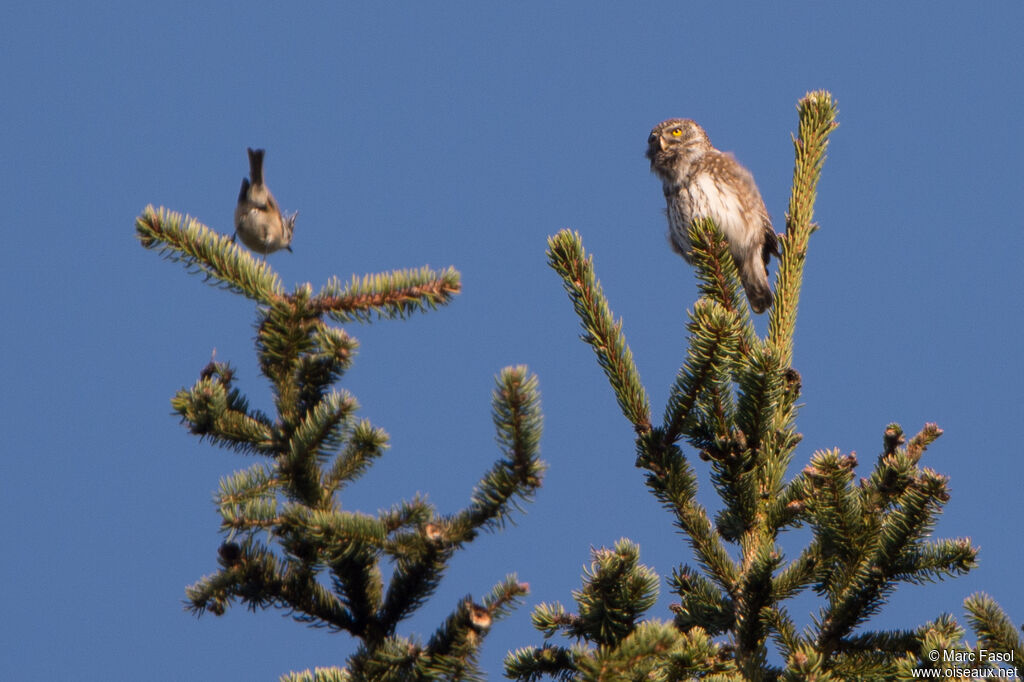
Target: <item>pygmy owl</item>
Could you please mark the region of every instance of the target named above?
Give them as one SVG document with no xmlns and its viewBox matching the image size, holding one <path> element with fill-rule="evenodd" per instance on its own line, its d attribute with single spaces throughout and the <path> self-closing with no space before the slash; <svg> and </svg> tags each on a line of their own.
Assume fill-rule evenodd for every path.
<svg viewBox="0 0 1024 682">
<path fill-rule="evenodd" d="M 767 266 L 771 253 L 779 257 L 778 241 L 764 203 L 752 176 L 731 154 L 723 153 L 712 146 L 706 133 L 695 121 L 687 119 L 669 119 L 655 126 L 649 136 L 646 156 L 650 159 L 652 171 L 661 179 L 667 204 L 670 244 L 688 263 L 692 263 L 687 230 L 692 221 L 699 218 L 711 218 L 724 235 L 738 270 L 751 307 L 755 313 L 762 313 L 773 303 L 774 297 L 767 278 Z"/>
<path fill-rule="evenodd" d="M 296 215 L 284 218 L 276 201 L 263 179 L 263 168 L 264 150 L 248 148 L 248 153 L 250 168 L 250 178 L 243 178 L 234 217 L 236 233 L 232 238 L 240 237 L 243 243 L 251 250 L 265 255 L 284 248 L 290 251 Z"/>
</svg>

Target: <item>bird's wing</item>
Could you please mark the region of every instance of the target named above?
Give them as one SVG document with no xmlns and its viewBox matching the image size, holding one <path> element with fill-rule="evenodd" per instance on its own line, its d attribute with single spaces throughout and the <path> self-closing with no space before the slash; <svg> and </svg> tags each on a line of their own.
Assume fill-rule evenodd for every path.
<svg viewBox="0 0 1024 682">
<path fill-rule="evenodd" d="M 772 254 L 781 259 L 780 245 L 778 237 L 769 218 L 765 215 L 763 220 L 763 224 L 765 236 L 765 243 L 762 252 L 762 257 L 766 265 L 769 261 Z"/>
<path fill-rule="evenodd" d="M 728 160 L 721 163 L 721 172 L 726 176 L 737 186 L 742 186 L 747 190 L 748 204 L 745 209 L 754 213 L 760 217 L 765 238 L 763 250 L 763 258 L 766 264 L 771 254 L 781 257 L 778 239 L 762 196 L 750 171 L 737 161 L 733 154 L 724 152 L 720 156 Z"/>
</svg>

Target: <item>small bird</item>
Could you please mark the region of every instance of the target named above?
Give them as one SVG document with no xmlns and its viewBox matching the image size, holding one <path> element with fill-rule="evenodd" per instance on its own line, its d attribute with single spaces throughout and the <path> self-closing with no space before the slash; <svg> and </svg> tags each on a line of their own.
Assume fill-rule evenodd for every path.
<svg viewBox="0 0 1024 682">
<path fill-rule="evenodd" d="M 291 251 L 291 243 L 297 214 L 285 218 L 268 187 L 264 184 L 263 169 L 264 150 L 247 148 L 250 167 L 250 178 L 243 178 L 234 217 L 235 231 L 232 241 L 238 236 L 246 246 L 253 251 L 266 255 L 283 248 Z"/>
<path fill-rule="evenodd" d="M 691 221 L 700 218 L 711 218 L 723 233 L 737 267 L 751 307 L 755 313 L 762 313 L 774 303 L 774 297 L 768 281 L 767 265 L 771 255 L 780 256 L 778 240 L 765 206 L 751 173 L 730 154 L 722 152 L 713 147 L 704 129 L 691 119 L 670 119 L 656 125 L 649 135 L 646 156 L 650 160 L 652 171 L 661 179 L 667 206 L 670 245 L 689 263 L 693 263 L 687 232 Z"/>
</svg>

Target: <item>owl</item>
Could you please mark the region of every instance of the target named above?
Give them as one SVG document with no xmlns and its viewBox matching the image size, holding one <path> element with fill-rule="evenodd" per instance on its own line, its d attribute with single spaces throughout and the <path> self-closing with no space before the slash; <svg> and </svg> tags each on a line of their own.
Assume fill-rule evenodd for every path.
<svg viewBox="0 0 1024 682">
<path fill-rule="evenodd" d="M 736 265 L 752 310 L 762 314 L 775 300 L 768 281 L 767 266 L 771 254 L 780 255 L 777 237 L 762 198 L 750 172 L 738 163 L 732 155 L 715 149 L 702 127 L 690 119 L 669 119 L 657 125 L 650 133 L 646 155 L 650 159 L 652 171 L 661 179 L 667 206 L 670 245 L 689 263 L 693 263 L 687 231 L 692 220 L 700 218 L 711 218 L 724 235 Z"/>
</svg>

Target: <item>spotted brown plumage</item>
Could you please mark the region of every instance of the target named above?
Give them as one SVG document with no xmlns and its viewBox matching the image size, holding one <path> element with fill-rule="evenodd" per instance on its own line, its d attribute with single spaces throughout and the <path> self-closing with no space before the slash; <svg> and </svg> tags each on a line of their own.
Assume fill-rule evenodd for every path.
<svg viewBox="0 0 1024 682">
<path fill-rule="evenodd" d="M 700 218 L 710 218 L 715 222 L 728 243 L 751 307 L 755 313 L 762 313 L 773 304 L 774 298 L 767 276 L 767 265 L 772 254 L 779 256 L 778 240 L 763 200 L 750 172 L 737 162 L 735 158 L 714 148 L 702 127 L 690 119 L 669 119 L 655 126 L 648 139 L 647 157 L 651 160 L 651 169 L 661 180 L 666 201 L 670 244 L 688 262 L 692 262 L 687 232 L 691 221 Z"/>
</svg>

